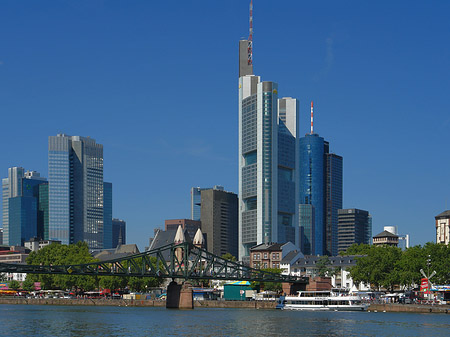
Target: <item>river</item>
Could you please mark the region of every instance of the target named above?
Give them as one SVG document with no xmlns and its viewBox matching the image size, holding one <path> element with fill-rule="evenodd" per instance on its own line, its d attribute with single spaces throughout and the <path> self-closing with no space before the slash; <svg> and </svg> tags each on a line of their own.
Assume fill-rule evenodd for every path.
<svg viewBox="0 0 450 337">
<path fill-rule="evenodd" d="M 308 312 L 246 309 L 225 309 L 197 308 L 193 310 L 171 310 L 163 308 L 145 307 L 50 306 L 46 305 L 0 305 L 0 336 L 7 336 L 159 336 L 331 336 L 448 336 L 450 329 L 450 315 L 442 314 L 393 313 L 353 312 Z"/>
</svg>

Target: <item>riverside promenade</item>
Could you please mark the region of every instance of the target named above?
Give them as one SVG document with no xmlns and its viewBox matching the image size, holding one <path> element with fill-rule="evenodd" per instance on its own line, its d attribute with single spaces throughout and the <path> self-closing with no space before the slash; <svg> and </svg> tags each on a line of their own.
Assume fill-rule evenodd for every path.
<svg viewBox="0 0 450 337">
<path fill-rule="evenodd" d="M 36 299 L 1 297 L 0 304 L 40 305 L 81 306 L 111 306 L 134 307 L 165 307 L 166 302 L 162 300 L 102 299 L 65 299 L 61 298 L 55 299 Z M 385 312 L 418 313 L 437 313 L 448 314 L 450 311 L 450 305 L 427 305 L 405 304 L 371 304 L 367 311 L 381 313 Z M 260 309 L 275 309 L 276 305 L 276 301 L 212 301 L 204 300 L 202 301 L 194 300 L 194 308 L 237 308 Z"/>
</svg>

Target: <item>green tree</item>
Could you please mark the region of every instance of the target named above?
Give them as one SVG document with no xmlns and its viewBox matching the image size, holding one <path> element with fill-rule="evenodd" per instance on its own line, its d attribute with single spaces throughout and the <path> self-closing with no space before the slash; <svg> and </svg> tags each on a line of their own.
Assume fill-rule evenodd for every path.
<svg viewBox="0 0 450 337">
<path fill-rule="evenodd" d="M 27 277 L 30 275 L 28 274 L 26 279 L 22 284 L 22 288 L 27 291 L 29 292 L 35 290 L 34 285 L 34 283 L 31 278 Z"/>
<path fill-rule="evenodd" d="M 54 243 L 41 249 L 37 252 L 31 252 L 27 260 L 27 264 L 32 265 L 63 265 L 67 266 L 86 263 L 95 262 L 95 259 L 89 254 L 88 245 L 84 242 L 78 242 L 77 244 L 69 245 L 63 245 Z M 41 282 L 42 289 L 70 289 L 79 288 L 87 291 L 95 289 L 98 285 L 98 281 L 97 277 L 91 276 L 59 275 L 54 275 L 36 274 L 34 275 L 29 275 L 32 282 Z"/>
<path fill-rule="evenodd" d="M 282 290 L 282 284 L 278 282 L 251 282 L 251 286 L 253 289 L 257 289 L 269 291 L 281 292 Z M 281 274 L 282 270 L 277 268 L 266 268 L 260 270 L 276 274 Z"/>
<path fill-rule="evenodd" d="M 316 268 L 317 272 L 320 277 L 331 276 L 333 269 L 331 266 L 331 262 L 328 256 L 326 255 L 323 256 L 322 255 L 316 263 Z"/>
<path fill-rule="evenodd" d="M 227 253 L 224 254 L 220 257 L 222 258 L 230 261 L 235 262 L 237 261 L 236 257 L 232 255 L 233 254 L 227 252 Z"/>
<path fill-rule="evenodd" d="M 19 290 L 21 287 L 21 286 L 19 282 L 15 280 L 13 280 L 9 282 L 8 287 L 9 288 L 15 291 Z"/>
</svg>

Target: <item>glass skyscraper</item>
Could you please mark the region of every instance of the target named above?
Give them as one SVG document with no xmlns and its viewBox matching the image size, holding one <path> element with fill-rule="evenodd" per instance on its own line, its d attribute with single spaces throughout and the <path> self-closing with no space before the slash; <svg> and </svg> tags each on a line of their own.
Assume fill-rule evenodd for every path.
<svg viewBox="0 0 450 337">
<path fill-rule="evenodd" d="M 43 226 L 42 220 L 39 216 L 38 209 L 40 185 L 45 184 L 47 180 L 40 176 L 39 172 L 31 171 L 24 172 L 24 168 L 19 167 L 8 168 L 8 178 L 2 179 L 3 199 L 3 217 L 4 239 L 4 244 L 9 245 L 23 245 L 25 241 L 38 236 L 41 233 L 37 230 Z"/>
<path fill-rule="evenodd" d="M 59 240 L 64 244 L 74 243 L 85 240 L 90 248 L 104 248 L 104 195 L 103 172 L 103 146 L 96 143 L 94 139 L 88 137 L 70 136 L 63 134 L 58 134 L 58 136 L 49 136 L 49 240 Z"/>
<path fill-rule="evenodd" d="M 298 144 L 297 140 L 298 124 L 298 100 L 291 98 L 278 99 L 278 85 L 273 82 L 262 82 L 259 76 L 251 75 L 252 67 L 246 67 L 240 64 L 239 92 L 239 258 L 248 263 L 250 247 L 258 244 L 273 242 L 292 242 L 298 244 L 298 219 L 297 162 Z M 240 63 L 246 62 L 241 49 L 248 43 L 243 39 L 240 43 Z"/>
<path fill-rule="evenodd" d="M 300 205 L 312 205 L 314 208 L 314 223 L 310 223 L 306 222 L 300 223 L 301 242 L 306 244 L 300 248 L 304 254 L 321 255 L 338 255 L 338 209 L 342 208 L 343 182 L 343 161 L 341 156 L 329 153 L 329 143 L 316 133 L 308 134 L 301 138 L 299 142 L 300 146 L 300 168 L 299 172 L 300 178 Z"/>
<path fill-rule="evenodd" d="M 104 231 L 103 248 L 105 249 L 116 248 L 113 247 L 112 218 L 112 183 L 104 182 L 104 192 L 103 196 L 104 202 L 104 211 L 103 213 L 104 217 L 103 221 Z"/>
</svg>

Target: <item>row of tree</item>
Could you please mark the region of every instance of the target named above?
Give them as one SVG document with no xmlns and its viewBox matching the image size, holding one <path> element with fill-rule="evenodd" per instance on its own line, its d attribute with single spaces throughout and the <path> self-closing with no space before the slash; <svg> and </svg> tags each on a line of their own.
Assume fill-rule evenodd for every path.
<svg viewBox="0 0 450 337">
<path fill-rule="evenodd" d="M 58 289 L 65 290 L 67 289 L 79 291 L 89 291 L 101 288 L 111 289 L 111 290 L 128 288 L 132 291 L 140 292 L 147 288 L 159 286 L 163 280 L 158 278 L 149 278 L 109 276 L 86 276 L 64 275 L 36 274 L 27 274 L 26 280 L 21 287 L 25 290 L 32 290 L 34 283 L 39 282 L 42 289 Z M 27 264 L 32 265 L 69 265 L 83 264 L 97 261 L 90 254 L 87 244 L 82 241 L 72 245 L 63 245 L 54 243 L 41 249 L 36 252 L 31 252 L 27 260 Z"/>
<path fill-rule="evenodd" d="M 436 270 L 436 273 L 431 280 L 434 284 L 450 284 L 450 247 L 442 244 L 427 243 L 423 246 L 414 246 L 402 251 L 400 248 L 391 246 L 359 245 L 355 244 L 348 248 L 342 255 L 361 255 L 357 259 L 357 264 L 349 269 L 352 278 L 354 282 L 363 282 L 374 286 L 379 289 L 381 287 L 391 290 L 396 286 L 402 286 L 406 288 L 413 288 L 420 284 L 420 281 L 423 276 L 420 271 L 422 269 L 426 275 Z"/>
</svg>

